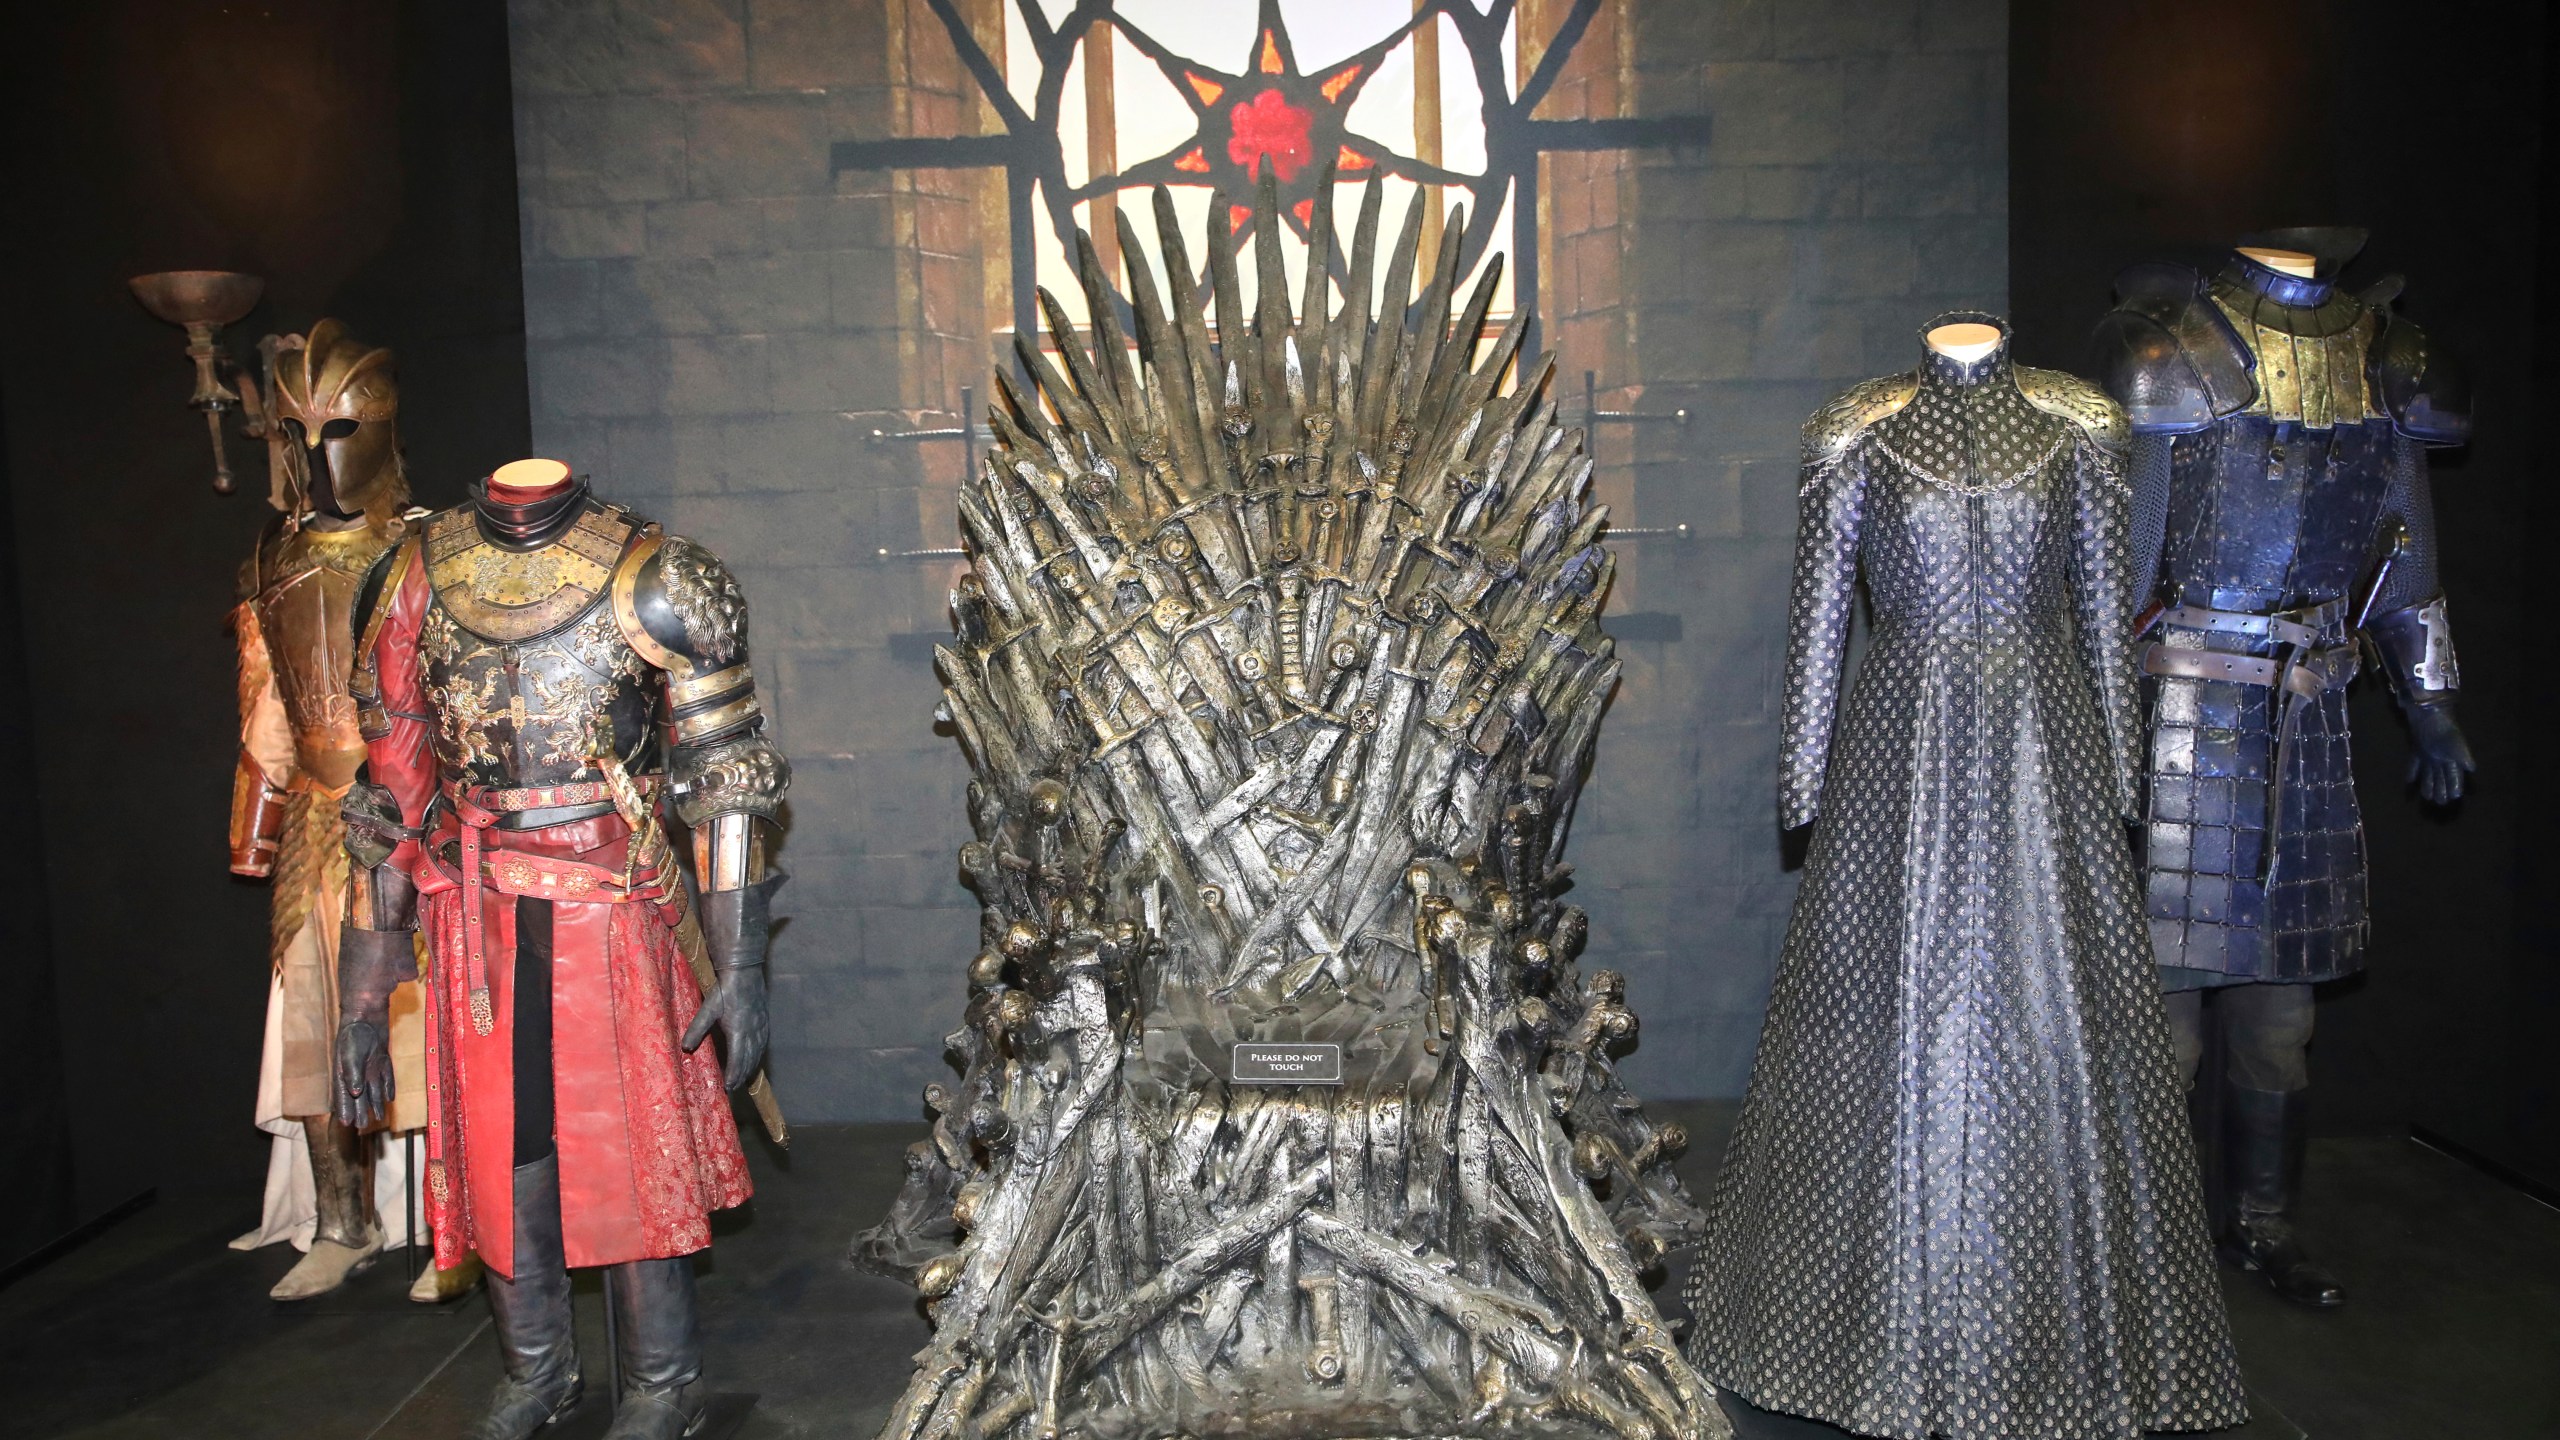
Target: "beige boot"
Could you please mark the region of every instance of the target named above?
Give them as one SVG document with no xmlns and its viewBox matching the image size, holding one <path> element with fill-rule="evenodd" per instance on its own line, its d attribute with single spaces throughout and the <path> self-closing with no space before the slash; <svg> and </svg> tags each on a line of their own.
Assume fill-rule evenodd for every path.
<svg viewBox="0 0 2560 1440">
<path fill-rule="evenodd" d="M 315 1237 L 311 1250 L 269 1291 L 272 1300 L 294 1301 L 312 1298 L 338 1288 L 349 1278 L 368 1269 L 378 1260 L 381 1249 L 379 1239 L 371 1236 L 360 1247 Z"/>
<path fill-rule="evenodd" d="M 309 1149 L 318 1208 L 318 1227 L 310 1250 L 270 1291 L 271 1298 L 284 1302 L 308 1299 L 338 1288 L 350 1277 L 372 1267 L 382 1252 L 382 1237 L 368 1212 L 365 1176 L 357 1134 L 328 1117 L 305 1117 L 303 1121 Z"/>
<path fill-rule="evenodd" d="M 408 1292 L 408 1300 L 420 1304 L 442 1304 L 464 1297 L 479 1285 L 484 1272 L 482 1262 L 475 1252 L 466 1252 L 460 1263 L 449 1269 L 440 1269 L 431 1263 L 424 1267 Z"/>
</svg>

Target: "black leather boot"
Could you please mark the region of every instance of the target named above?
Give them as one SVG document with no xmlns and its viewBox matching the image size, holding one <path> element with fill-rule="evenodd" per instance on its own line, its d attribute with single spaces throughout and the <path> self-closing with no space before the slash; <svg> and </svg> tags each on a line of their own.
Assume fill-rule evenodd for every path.
<svg viewBox="0 0 2560 1440">
<path fill-rule="evenodd" d="M 690 1257 L 625 1262 L 610 1271 L 609 1299 L 614 1308 L 619 1352 L 621 1392 L 607 1440 L 675 1440 L 698 1429 L 706 1416 L 709 1394 L 700 1382 L 701 1358 L 695 1279 Z"/>
<path fill-rule="evenodd" d="M 2307 1139 L 2307 1091 L 2273 1092 L 2230 1085 L 2225 1088 L 2223 1124 L 2226 1146 L 2226 1173 L 2231 1193 L 2230 1220 L 2221 1248 L 2226 1260 L 2262 1274 L 2271 1288 L 2283 1298 L 2313 1308 L 2331 1308 L 2345 1303 L 2345 1293 L 2334 1275 L 2307 1255 L 2289 1219 L 2300 1185 Z"/>
<path fill-rule="evenodd" d="M 518 1167 L 514 1173 L 515 1236 L 514 1275 L 506 1278 L 490 1270 L 486 1284 L 506 1372 L 472 1434 L 472 1440 L 524 1440 L 567 1415 L 577 1404 L 583 1389 L 573 1335 L 571 1284 L 565 1261 L 556 1154 Z"/>
</svg>

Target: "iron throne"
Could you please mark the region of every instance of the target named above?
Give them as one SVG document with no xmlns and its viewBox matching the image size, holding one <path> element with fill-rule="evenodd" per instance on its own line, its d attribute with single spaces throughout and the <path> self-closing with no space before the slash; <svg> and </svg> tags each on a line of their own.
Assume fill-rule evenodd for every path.
<svg viewBox="0 0 2560 1440">
<path fill-rule="evenodd" d="M 1258 244 L 1255 309 L 1245 309 L 1229 227 L 1211 224 L 1212 339 L 1167 195 L 1154 197 L 1169 294 L 1133 260 L 1134 358 L 1089 239 L 1078 245 L 1093 333 L 1080 337 L 1050 293 L 1039 296 L 1065 374 L 1028 342 L 1017 347 L 1037 397 L 999 380 L 992 455 L 959 502 L 971 567 L 951 599 L 959 637 L 936 654 L 945 706 L 974 770 L 962 871 L 985 907 L 963 1028 L 948 1037 L 964 1078 L 926 1094 L 937 1121 L 887 1222 L 856 1239 L 856 1261 L 916 1282 L 937 1328 L 883 1440 L 1484 1435 L 1727 1436 L 1711 1393 L 1681 1359 L 1639 1278 L 1700 1222 L 1668 1163 L 1686 1137 L 1644 1118 L 1609 1058 L 1636 1030 L 1618 975 L 1578 969 L 1586 917 L 1563 902 L 1567 827 L 1618 665 L 1595 617 L 1612 574 L 1579 435 L 1559 427 L 1544 365 L 1506 393 L 1521 321 L 1479 355 L 1495 267 L 1455 306 L 1458 219 L 1411 304 L 1422 201 L 1407 214 L 1373 315 L 1379 189 L 1367 189 L 1347 270 L 1328 252 L 1330 183 L 1317 186 L 1304 300 L 1293 317 L 1277 245 Z M 1230 1077 L 1238 1042 L 1338 1044 L 1340 1084 L 1270 1086 Z M 1282 223 L 1266 181 L 1256 221 L 1266 237 Z"/>
</svg>

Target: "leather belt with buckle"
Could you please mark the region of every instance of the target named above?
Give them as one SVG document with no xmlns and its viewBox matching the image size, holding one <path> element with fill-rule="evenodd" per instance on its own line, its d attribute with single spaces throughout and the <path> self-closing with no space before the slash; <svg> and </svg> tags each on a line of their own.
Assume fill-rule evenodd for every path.
<svg viewBox="0 0 2560 1440">
<path fill-rule="evenodd" d="M 2301 653 L 2289 664 L 2275 659 L 2202 650 L 2178 649 L 2155 643 L 2146 647 L 2141 658 L 2144 671 L 2153 675 L 2246 684 L 2284 689 L 2309 699 L 2346 684 L 2356 673 L 2356 652 L 2351 645 Z"/>
</svg>

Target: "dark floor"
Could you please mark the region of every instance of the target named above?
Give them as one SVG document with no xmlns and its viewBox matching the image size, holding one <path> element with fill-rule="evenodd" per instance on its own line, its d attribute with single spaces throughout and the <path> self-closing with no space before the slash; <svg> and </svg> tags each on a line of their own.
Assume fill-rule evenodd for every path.
<svg viewBox="0 0 2560 1440">
<path fill-rule="evenodd" d="M 499 1371 L 481 1300 L 433 1310 L 404 1303 L 405 1272 L 396 1257 L 338 1295 L 290 1308 L 266 1300 L 265 1289 L 295 1258 L 284 1246 L 244 1255 L 224 1248 L 254 1218 L 253 1194 L 209 1204 L 167 1199 L 0 1294 L 0 1437 L 288 1437 L 299 1440 L 458 1436 Z M 2252 1425 L 2246 1440 L 2304 1432 L 2318 1440 L 2519 1440 L 2560 1436 L 2560 1213 L 2411 1141 L 2322 1141 L 2314 1147 L 2306 1219 L 2355 1296 L 2346 1310 L 2322 1315 L 2286 1307 L 2246 1277 L 2227 1275 L 2236 1333 L 2253 1392 L 2290 1422 Z M 848 1237 L 883 1211 L 901 1175 L 906 1127 L 801 1127 L 787 1163 L 757 1154 L 759 1196 L 748 1212 L 727 1218 L 702 1286 L 714 1382 L 760 1396 L 743 1437 L 868 1436 L 878 1429 L 928 1334 L 910 1291 L 851 1271 L 838 1257 Z M 1656 1105 L 1698 1137 L 1682 1168 L 1701 1186 L 1720 1157 L 1730 1105 Z M 1743 1416 L 1745 1440 L 1810 1440 L 1838 1432 L 1782 1418 Z M 592 1385 L 602 1388 L 601 1312 L 591 1282 L 582 1292 L 581 1324 Z"/>
</svg>

